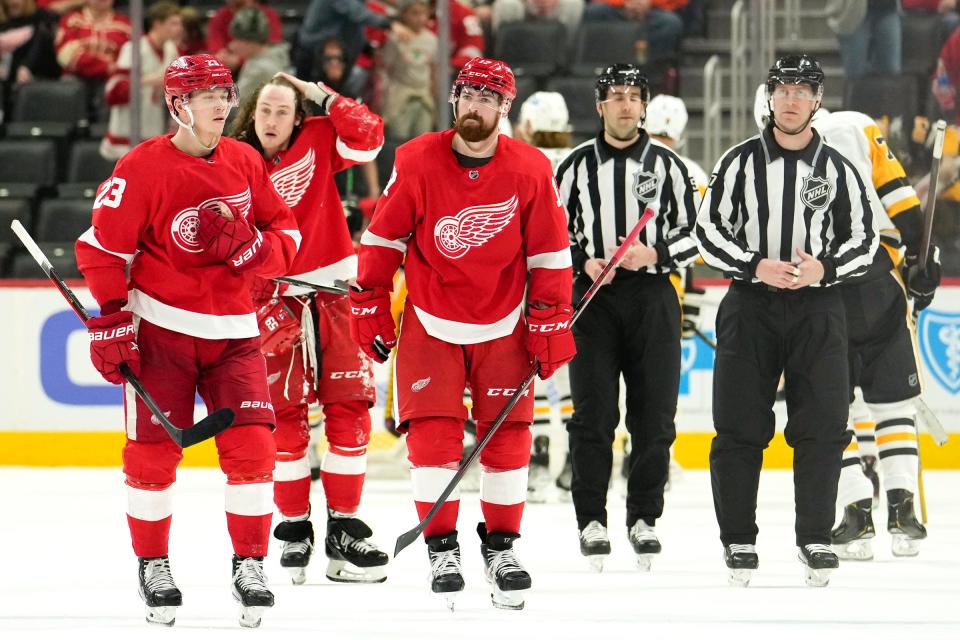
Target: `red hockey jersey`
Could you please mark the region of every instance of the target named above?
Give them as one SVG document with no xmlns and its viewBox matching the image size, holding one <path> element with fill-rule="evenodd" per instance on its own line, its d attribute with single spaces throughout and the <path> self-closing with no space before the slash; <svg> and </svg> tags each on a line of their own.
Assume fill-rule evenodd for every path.
<svg viewBox="0 0 960 640">
<path fill-rule="evenodd" d="M 383 122 L 362 105 L 342 96 L 331 104 L 329 117 L 307 118 L 288 149 L 277 154 L 268 164 L 271 179 L 284 201 L 293 210 L 303 239 L 300 250 L 289 271 L 290 277 L 322 285 L 332 285 L 334 280 L 356 277 L 357 261 L 340 198 L 332 175 L 356 163 L 365 163 L 375 159 L 383 143 Z M 310 291 L 292 286 L 286 295 L 300 295 Z"/>
<path fill-rule="evenodd" d="M 129 18 L 123 14 L 114 12 L 108 19 L 96 21 L 89 9 L 85 8 L 65 15 L 61 18 L 55 42 L 58 61 L 65 73 L 72 74 L 89 79 L 106 80 L 111 72 L 123 44 L 130 39 L 131 31 Z"/>
<path fill-rule="evenodd" d="M 261 157 L 248 145 L 223 137 L 211 155 L 200 159 L 176 149 L 169 135 L 154 137 L 133 149 L 118 162 L 111 177 L 101 185 L 93 205 L 93 225 L 76 242 L 77 262 L 93 295 L 100 304 L 113 300 L 128 300 L 127 308 L 156 325 L 196 337 L 212 339 L 255 337 L 260 333 L 244 274 L 236 274 L 224 263 L 203 251 L 197 240 L 198 208 L 218 199 L 228 203 L 246 217 L 253 216 L 255 225 L 272 248 L 255 273 L 266 278 L 288 273 L 301 239 L 292 211 L 282 201 L 270 181 Z M 129 282 L 125 274 L 129 264 Z"/>
<path fill-rule="evenodd" d="M 405 274 L 409 300 L 428 334 L 454 344 L 471 344 L 510 335 L 521 315 L 529 271 L 529 301 L 548 305 L 569 304 L 572 285 L 571 257 L 565 215 L 549 162 L 537 149 L 501 134 L 494 158 L 481 168 L 463 168 L 452 151 L 453 129 L 424 135 L 398 148 L 393 172 L 369 226 L 361 238 L 358 283 L 363 288 L 382 287 L 391 290 L 393 275 L 406 255 Z"/>
</svg>

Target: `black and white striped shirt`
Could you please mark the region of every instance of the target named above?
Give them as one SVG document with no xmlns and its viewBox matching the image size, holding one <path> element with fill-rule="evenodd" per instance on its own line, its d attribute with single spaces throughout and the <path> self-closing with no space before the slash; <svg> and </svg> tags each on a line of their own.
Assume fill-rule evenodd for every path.
<svg viewBox="0 0 960 640">
<path fill-rule="evenodd" d="M 649 274 L 665 274 L 692 261 L 697 255 L 696 241 L 691 234 L 701 196 L 684 163 L 672 150 L 650 139 L 642 130 L 639 140 L 628 148 L 620 150 L 613 148 L 604 141 L 602 132 L 593 140 L 585 142 L 574 149 L 556 171 L 561 197 L 567 209 L 574 272 L 581 273 L 588 258 L 611 259 L 620 237 L 625 237 L 637 222 L 646 207 L 652 208 L 657 215 L 640 234 L 639 241 L 657 250 L 658 262 L 644 269 Z"/>
<path fill-rule="evenodd" d="M 797 247 L 818 258 L 824 267 L 824 277 L 817 286 L 827 286 L 864 272 L 870 265 L 879 241 L 878 221 L 872 212 L 867 193 L 855 168 L 840 152 L 826 144 L 814 130 L 811 142 L 802 151 L 783 150 L 776 142 L 769 127 L 760 134 L 728 150 L 716 165 L 697 218 L 695 236 L 705 262 L 737 280 L 759 282 L 755 275 L 758 262 L 764 258 L 799 263 Z"/>
</svg>

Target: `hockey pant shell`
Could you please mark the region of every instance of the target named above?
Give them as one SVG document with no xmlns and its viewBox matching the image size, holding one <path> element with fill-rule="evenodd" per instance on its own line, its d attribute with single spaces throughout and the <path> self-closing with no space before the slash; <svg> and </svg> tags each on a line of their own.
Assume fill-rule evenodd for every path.
<svg viewBox="0 0 960 640">
<path fill-rule="evenodd" d="M 623 280 L 619 274 L 614 282 L 600 289 L 573 329 L 578 354 L 569 365 L 574 414 L 567 426 L 573 471 L 571 490 L 579 529 L 594 520 L 607 524 L 606 498 L 613 460 L 612 446 L 619 421 L 619 381 L 622 374 L 626 389 L 626 426 L 631 438 L 631 464 L 627 481 L 627 527 L 642 519 L 652 526 L 663 513 L 663 494 L 669 467 L 669 449 L 675 438 L 675 421 L 680 371 L 680 307 L 675 290 L 666 275 L 629 274 Z M 582 276 L 575 284 L 574 298 L 579 299 L 590 284 Z"/>
<path fill-rule="evenodd" d="M 271 497 L 275 447 L 270 431 L 274 424 L 274 415 L 269 402 L 264 361 L 260 353 L 258 338 L 212 340 L 192 337 L 162 328 L 140 318 L 137 328 L 141 362 L 141 382 L 174 424 L 193 424 L 194 395 L 198 392 L 210 411 L 227 407 L 237 414 L 233 426 L 215 437 L 221 468 L 227 476 L 225 495 L 226 520 L 235 553 L 246 556 L 266 555 L 272 512 Z M 134 551 L 138 557 L 167 556 L 172 507 L 171 489 L 182 454 L 132 389 L 124 384 L 127 440 L 122 454 L 128 497 L 128 519 Z"/>
<path fill-rule="evenodd" d="M 784 376 L 788 418 L 784 433 L 788 445 L 794 449 L 795 526 L 796 544 L 829 544 L 843 449 L 851 437 L 846 428 L 848 411 L 845 312 L 838 289 L 809 287 L 794 291 L 771 291 L 764 287 L 734 282 L 720 304 L 717 319 L 718 348 L 714 373 L 713 414 L 717 434 L 711 445 L 710 466 L 715 508 L 723 544 L 755 544 L 758 531 L 756 520 L 757 491 L 764 450 L 775 435 L 773 406 L 781 372 Z"/>
</svg>

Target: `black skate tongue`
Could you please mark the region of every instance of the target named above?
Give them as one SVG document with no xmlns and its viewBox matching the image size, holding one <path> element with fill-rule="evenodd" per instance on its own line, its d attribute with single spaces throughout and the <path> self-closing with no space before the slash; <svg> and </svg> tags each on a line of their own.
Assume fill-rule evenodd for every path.
<svg viewBox="0 0 960 640">
<path fill-rule="evenodd" d="M 372 530 L 368 525 L 358 518 L 333 518 L 328 521 L 329 528 L 338 529 L 345 532 L 352 537 L 356 539 L 365 539 L 372 536 Z"/>
<path fill-rule="evenodd" d="M 286 542 L 299 542 L 309 538 L 312 544 L 314 540 L 314 531 L 312 523 L 307 519 L 302 521 L 282 521 L 275 527 L 274 536 L 278 540 Z"/>
</svg>

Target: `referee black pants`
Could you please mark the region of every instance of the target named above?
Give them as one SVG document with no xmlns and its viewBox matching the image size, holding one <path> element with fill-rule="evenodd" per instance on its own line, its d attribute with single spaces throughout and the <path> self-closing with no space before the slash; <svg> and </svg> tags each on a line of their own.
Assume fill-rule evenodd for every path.
<svg viewBox="0 0 960 640">
<path fill-rule="evenodd" d="M 786 442 L 794 449 L 795 532 L 797 545 L 816 543 L 829 544 L 843 449 L 847 443 L 848 383 L 846 325 L 844 307 L 839 288 L 806 288 L 794 291 L 769 290 L 766 286 L 734 282 L 719 307 L 717 318 L 717 347 L 713 391 L 713 416 L 717 434 L 711 446 L 710 467 L 715 509 L 723 544 L 755 544 L 758 531 L 756 523 L 757 492 L 764 450 L 775 435 L 775 419 L 773 407 L 780 376 L 784 375 L 788 419 L 785 429 Z"/>
<path fill-rule="evenodd" d="M 622 373 L 626 389 L 626 423 L 632 446 L 627 484 L 627 526 L 631 527 L 640 518 L 652 526 L 663 511 L 663 493 L 669 466 L 669 449 L 675 438 L 675 422 L 680 369 L 680 308 L 676 292 L 666 275 L 624 273 L 600 289 L 573 328 L 578 354 L 569 365 L 574 414 L 567 426 L 573 472 L 571 490 L 579 529 L 594 519 L 607 526 L 606 499 L 612 464 L 612 445 L 619 420 L 619 382 Z M 579 300 L 590 284 L 582 277 L 575 283 L 574 300 Z"/>
</svg>

